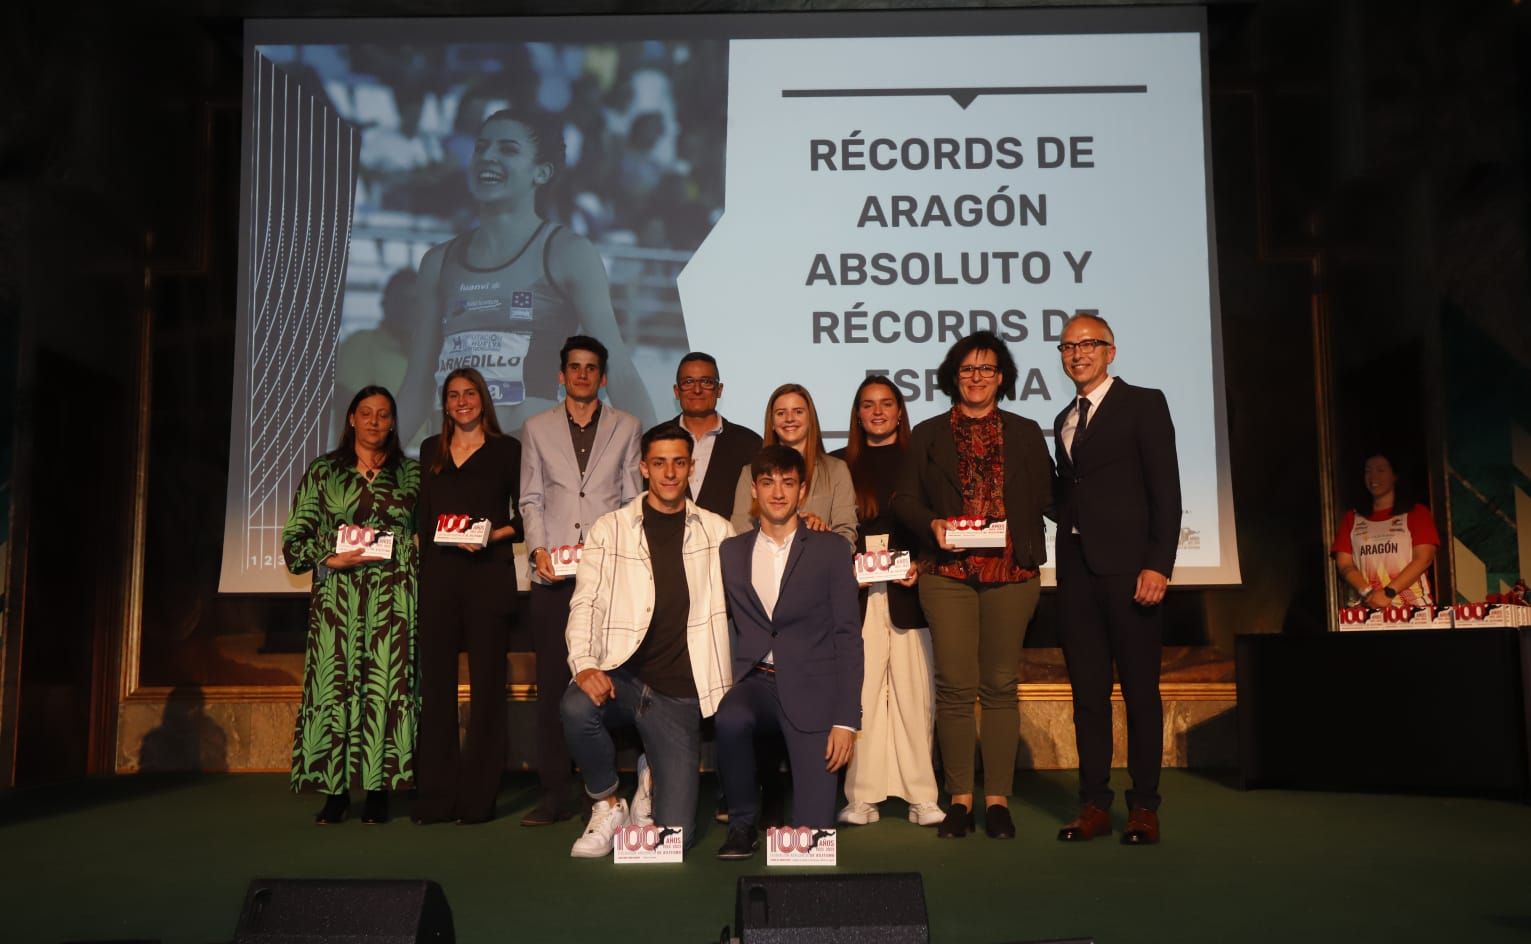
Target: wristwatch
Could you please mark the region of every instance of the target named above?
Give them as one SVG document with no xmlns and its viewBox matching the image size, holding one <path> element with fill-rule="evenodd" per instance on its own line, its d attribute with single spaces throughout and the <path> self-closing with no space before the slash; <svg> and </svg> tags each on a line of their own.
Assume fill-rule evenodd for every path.
<svg viewBox="0 0 1531 944">
<path fill-rule="evenodd" d="M 1389 586 L 1384 586 L 1382 589 L 1383 594 L 1390 600 L 1394 599 L 1398 594 L 1399 591 Z"/>
</svg>

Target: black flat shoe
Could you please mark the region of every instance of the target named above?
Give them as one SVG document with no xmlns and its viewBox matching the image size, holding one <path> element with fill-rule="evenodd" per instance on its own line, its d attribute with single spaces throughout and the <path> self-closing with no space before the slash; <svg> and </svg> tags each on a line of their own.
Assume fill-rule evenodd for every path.
<svg viewBox="0 0 1531 944">
<path fill-rule="evenodd" d="M 455 822 L 451 817 L 440 817 L 432 816 L 412 815 L 410 819 L 413 824 L 421 826 L 432 825 Z"/>
<path fill-rule="evenodd" d="M 723 844 L 716 853 L 717 858 L 723 860 L 743 860 L 752 858 L 758 848 L 758 831 L 752 827 L 743 827 L 731 826 Z"/>
<path fill-rule="evenodd" d="M 495 818 L 493 813 L 460 817 L 455 821 L 458 826 L 468 826 L 485 824 L 490 822 Z"/>
<path fill-rule="evenodd" d="M 363 824 L 373 825 L 384 824 L 389 820 L 389 800 L 387 791 L 378 791 L 368 791 L 364 802 L 361 820 Z"/>
<path fill-rule="evenodd" d="M 348 794 L 334 794 L 326 796 L 325 804 L 315 816 L 313 821 L 318 825 L 335 825 L 344 821 L 349 807 L 350 799 Z"/>
<path fill-rule="evenodd" d="M 962 838 L 974 829 L 975 824 L 973 812 L 966 806 L 962 804 L 953 804 L 948 808 L 945 818 L 937 828 L 937 837 L 945 839 L 950 838 Z"/>
<path fill-rule="evenodd" d="M 550 798 L 545 797 L 530 811 L 520 820 L 519 825 L 525 827 L 535 827 L 551 825 L 573 818 L 576 814 L 575 810 Z"/>
<path fill-rule="evenodd" d="M 1014 839 L 1016 835 L 1015 827 L 1007 806 L 997 804 L 986 807 L 985 824 L 985 831 L 988 837 L 996 839 Z"/>
</svg>

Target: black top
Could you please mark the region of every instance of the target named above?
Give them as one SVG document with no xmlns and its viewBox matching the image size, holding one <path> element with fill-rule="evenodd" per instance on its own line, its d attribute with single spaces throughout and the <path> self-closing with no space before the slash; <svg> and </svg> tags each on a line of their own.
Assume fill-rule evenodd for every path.
<svg viewBox="0 0 1531 944">
<path fill-rule="evenodd" d="M 888 534 L 888 548 L 893 551 L 909 551 L 912 558 L 918 557 L 918 544 L 914 535 L 899 521 L 892 508 L 892 498 L 904 457 L 904 451 L 895 444 L 864 449 L 861 474 L 869 477 L 879 508 L 875 518 L 858 523 L 856 549 L 859 554 L 865 552 L 867 535 Z M 888 601 L 891 621 L 899 628 L 926 627 L 927 622 L 919 602 L 917 587 L 902 587 L 895 583 L 888 583 Z M 830 454 L 845 461 L 847 449 L 842 448 Z M 861 602 L 864 616 L 867 590 L 863 588 Z M 859 489 L 862 483 L 853 468 L 852 477 Z"/>
<path fill-rule="evenodd" d="M 581 475 L 585 473 L 601 415 L 601 405 L 598 400 L 590 421 L 584 426 L 579 425 L 566 410 L 566 416 L 569 426 L 572 443 Z"/>
<path fill-rule="evenodd" d="M 444 561 L 468 563 L 492 561 L 502 566 L 514 560 L 513 540 L 502 540 L 477 553 L 433 544 L 438 516 L 445 514 L 465 514 L 475 520 L 489 518 L 492 530 L 512 524 L 519 540 L 523 530 L 518 508 L 521 443 L 510 435 L 490 436 L 459 468 L 448 451 L 439 474 L 430 471 L 441 448 L 440 435 L 426 438 L 420 450 L 421 486 L 416 509 L 417 527 L 422 547 L 422 570 L 427 571 Z"/>
<path fill-rule="evenodd" d="M 689 615 L 689 591 L 683 564 L 683 549 L 686 509 L 673 513 L 660 512 L 645 503 L 643 510 L 643 529 L 649 546 L 655 594 L 654 611 L 644 639 L 624 666 L 643 682 L 661 694 L 679 698 L 696 698 L 697 692 L 689 655 L 686 628 Z"/>
</svg>

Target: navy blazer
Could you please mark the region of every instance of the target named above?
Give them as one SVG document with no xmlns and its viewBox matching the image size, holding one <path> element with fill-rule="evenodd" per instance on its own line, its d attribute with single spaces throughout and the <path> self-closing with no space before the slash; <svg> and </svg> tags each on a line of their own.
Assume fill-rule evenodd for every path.
<svg viewBox="0 0 1531 944">
<path fill-rule="evenodd" d="M 826 731 L 836 725 L 859 730 L 864 662 L 857 584 L 853 573 L 852 550 L 843 538 L 832 532 L 817 532 L 800 525 L 792 541 L 773 617 L 768 617 L 752 583 L 752 559 L 758 527 L 723 541 L 719 551 L 729 615 L 733 624 L 732 655 L 734 681 L 739 681 L 769 652 L 774 652 L 777 686 L 783 711 L 794 728 L 806 732 Z"/>
<path fill-rule="evenodd" d="M 1055 507 L 1059 541 L 1076 540 L 1071 530 L 1077 526 L 1084 559 L 1092 572 L 1103 575 L 1133 574 L 1148 568 L 1169 577 L 1172 573 L 1180 534 L 1182 509 L 1174 426 L 1162 391 L 1133 386 L 1116 376 L 1099 407 L 1090 414 L 1084 433 L 1075 437 L 1072 454 L 1063 448 L 1062 428 L 1073 402 L 1057 415 L 1054 422 L 1057 465 Z"/>
</svg>

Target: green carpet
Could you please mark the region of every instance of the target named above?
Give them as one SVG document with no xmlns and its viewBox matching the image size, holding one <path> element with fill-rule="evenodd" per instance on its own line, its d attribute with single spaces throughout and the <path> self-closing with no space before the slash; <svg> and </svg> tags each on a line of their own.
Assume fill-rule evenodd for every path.
<svg viewBox="0 0 1531 944">
<path fill-rule="evenodd" d="M 902 819 L 902 806 L 889 802 L 882 823 L 841 833 L 842 871 L 922 871 L 934 942 L 979 944 L 1092 935 L 1098 942 L 1519 941 L 1531 939 L 1531 807 L 1489 800 L 1236 790 L 1219 778 L 1172 770 L 1164 776 L 1163 845 L 1129 850 L 1110 840 L 1065 846 L 1052 837 L 1073 806 L 1071 772 L 1024 774 L 1013 807 L 1020 837 L 1008 844 L 977 836 L 946 842 Z M 231 939 L 244 890 L 251 877 L 427 877 L 443 884 L 464 944 L 495 942 L 712 942 L 732 919 L 735 879 L 764 869 L 764 852 L 752 863 L 721 863 L 711 857 L 723 833 L 714 826 L 690 861 L 680 866 L 634 868 L 567 858 L 576 824 L 522 830 L 514 822 L 533 794 L 524 776 L 502 798 L 502 820 L 481 827 L 417 827 L 402 818 L 382 827 L 310 825 L 318 800 L 287 793 L 285 776 L 225 775 L 188 778 L 121 777 L 0 799 L 0 940 L 9 943 L 133 938 L 205 944 Z"/>
</svg>

